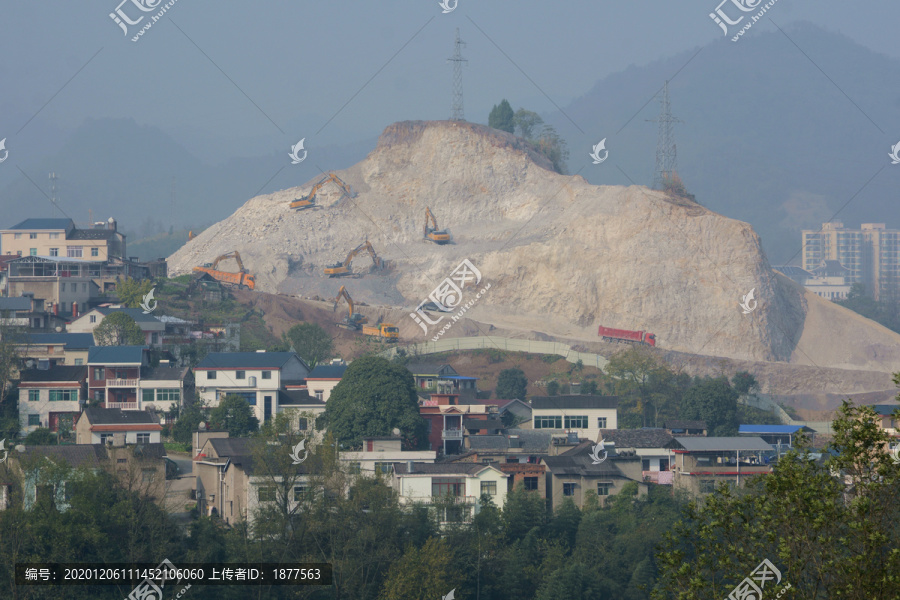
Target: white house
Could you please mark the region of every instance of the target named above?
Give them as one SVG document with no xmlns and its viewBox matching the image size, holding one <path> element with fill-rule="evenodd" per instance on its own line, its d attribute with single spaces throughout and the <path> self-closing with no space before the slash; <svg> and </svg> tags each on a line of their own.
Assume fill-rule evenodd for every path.
<svg viewBox="0 0 900 600">
<path fill-rule="evenodd" d="M 351 473 L 373 476 L 378 472 L 387 475 L 392 475 L 394 463 L 412 461 L 433 464 L 436 458 L 436 451 L 417 451 L 403 450 L 401 437 L 365 437 L 363 441 L 363 449 L 359 451 L 348 451 L 339 453 L 340 460 L 346 465 Z"/>
<path fill-rule="evenodd" d="M 279 391 L 283 390 L 286 385 L 299 383 L 307 377 L 310 371 L 308 365 L 295 352 L 259 352 L 209 353 L 195 368 L 195 384 L 199 397 L 212 407 L 218 406 L 219 402 L 228 395 L 237 395 L 245 398 L 253 409 L 260 422 L 265 422 L 278 412 Z"/>
<path fill-rule="evenodd" d="M 447 505 L 442 505 L 440 519 L 442 523 L 464 522 L 469 520 L 481 510 L 481 494 L 488 494 L 496 506 L 502 509 L 506 499 L 508 475 L 493 466 L 474 463 L 441 463 L 435 464 L 409 461 L 395 464 L 392 486 L 398 495 L 401 507 L 417 504 L 432 505 L 444 501 Z"/>
<path fill-rule="evenodd" d="M 165 331 L 165 324 L 151 314 L 144 314 L 143 310 L 139 308 L 109 307 L 98 307 L 89 311 L 72 321 L 67 327 L 67 331 L 71 333 L 93 333 L 94 329 L 101 324 L 105 317 L 118 311 L 132 317 L 145 335 L 145 344 L 151 346 L 157 346 L 163 343 L 163 335 Z"/>
<path fill-rule="evenodd" d="M 19 401 L 20 435 L 24 436 L 39 427 L 45 427 L 55 432 L 61 428 L 73 431 L 75 421 L 81 412 L 86 392 L 87 366 L 67 366 L 61 365 L 45 369 L 30 369 L 21 371 L 18 387 Z"/>
<path fill-rule="evenodd" d="M 162 427 L 157 419 L 151 413 L 144 411 L 123 410 L 116 408 L 101 408 L 87 406 L 78 419 L 75 426 L 77 444 L 144 444 L 161 443 L 161 433 Z"/>
<path fill-rule="evenodd" d="M 562 395 L 556 396 L 535 397 L 531 399 L 533 429 L 554 429 L 577 433 L 579 438 L 597 441 L 601 429 L 617 429 L 617 413 L 618 397 L 612 396 L 584 395 Z"/>
<path fill-rule="evenodd" d="M 347 364 L 327 364 L 325 365 L 318 365 L 310 372 L 306 378 L 309 394 L 322 401 L 327 402 L 332 391 L 340 381 L 347 368 Z"/>
<path fill-rule="evenodd" d="M 648 429 L 601 430 L 600 435 L 603 442 L 614 446 L 617 452 L 623 452 L 627 450 L 633 450 L 635 455 L 641 458 L 644 479 L 659 483 L 660 472 L 669 472 L 674 460 L 673 448 L 677 445 L 673 436 L 664 429 Z M 663 475 L 663 480 L 667 481 L 670 476 Z"/>
</svg>

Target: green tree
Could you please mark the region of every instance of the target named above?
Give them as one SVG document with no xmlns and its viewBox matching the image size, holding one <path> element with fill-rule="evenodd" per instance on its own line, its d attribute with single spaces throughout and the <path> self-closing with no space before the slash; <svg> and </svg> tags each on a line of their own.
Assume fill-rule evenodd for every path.
<svg viewBox="0 0 900 600">
<path fill-rule="evenodd" d="M 751 373 L 744 371 L 742 371 L 734 374 L 731 381 L 733 389 L 740 395 L 744 395 L 756 390 L 759 388 L 756 378 Z"/>
<path fill-rule="evenodd" d="M 498 381 L 495 394 L 498 399 L 514 399 L 525 400 L 528 381 L 523 371 L 517 368 L 502 369 L 498 377 Z"/>
<path fill-rule="evenodd" d="M 24 446 L 38 446 L 56 444 L 57 442 L 56 435 L 52 433 L 49 428 L 40 427 L 29 432 L 22 442 Z"/>
<path fill-rule="evenodd" d="M 508 101 L 504 98 L 499 105 L 494 106 L 489 115 L 488 125 L 493 128 L 512 133 L 514 132 L 515 125 L 514 120 L 514 113 Z"/>
<path fill-rule="evenodd" d="M 558 395 L 560 390 L 560 386 L 559 382 L 555 380 L 552 380 L 547 383 L 546 388 L 548 396 L 554 396 Z"/>
<path fill-rule="evenodd" d="M 561 174 L 567 174 L 567 167 L 565 161 L 569 158 L 569 153 L 566 142 L 556 131 L 551 125 L 544 125 L 538 138 L 532 144 L 533 148 L 542 154 L 551 161 L 554 170 Z"/>
<path fill-rule="evenodd" d="M 20 328 L 2 324 L 0 328 L 0 406 L 4 406 L 7 400 L 12 398 L 13 384 L 19 376 L 19 367 L 23 357 L 19 348 L 24 339 L 25 332 Z M 9 311 L 0 311 L 0 318 L 8 318 L 12 316 Z"/>
<path fill-rule="evenodd" d="M 201 402 L 195 402 L 185 406 L 172 428 L 172 436 L 175 441 L 184 444 L 188 444 L 192 443 L 192 433 L 198 430 L 199 424 L 205 420 L 204 407 Z"/>
<path fill-rule="evenodd" d="M 446 596 L 452 590 L 457 588 L 464 575 L 456 563 L 453 551 L 447 542 L 438 538 L 430 538 L 422 548 L 408 547 L 401 558 L 392 565 L 379 600 L 424 600 Z"/>
<path fill-rule="evenodd" d="M 119 311 L 111 313 L 104 317 L 100 324 L 94 328 L 93 333 L 95 341 L 99 346 L 143 345 L 146 341 L 146 336 L 133 318 L 126 313 Z"/>
<path fill-rule="evenodd" d="M 720 436 L 737 435 L 737 425 L 736 421 L 738 393 L 734 390 L 726 377 L 722 376 L 717 378 L 706 377 L 702 379 L 696 379 L 689 389 L 685 392 L 681 406 L 681 417 L 685 419 L 695 419 L 705 421 L 711 435 Z"/>
<path fill-rule="evenodd" d="M 153 289 L 154 285 L 153 280 L 147 280 L 137 281 L 132 278 L 128 278 L 116 284 L 116 292 L 119 302 L 130 308 L 136 308 L 140 307 L 144 297 Z"/>
<path fill-rule="evenodd" d="M 582 394 L 589 395 L 593 395 L 597 394 L 598 389 L 597 382 L 593 380 L 586 380 L 581 382 L 580 389 Z"/>
<path fill-rule="evenodd" d="M 343 377 L 331 393 L 321 422 L 344 446 L 359 447 L 364 436 L 390 436 L 394 428 L 398 428 L 407 445 L 416 448 L 427 447 L 426 424 L 419 414 L 417 393 L 412 375 L 407 369 L 378 356 L 364 356 L 353 361 L 348 367 Z"/>
<path fill-rule="evenodd" d="M 243 437 L 258 429 L 259 422 L 247 400 L 241 396 L 229 394 L 222 399 L 219 405 L 213 408 L 210 413 L 210 421 L 213 428 L 227 430 L 230 437 Z"/>
<path fill-rule="evenodd" d="M 283 336 L 283 343 L 288 347 L 292 347 L 311 368 L 333 355 L 333 338 L 317 323 L 304 323 L 294 324 Z"/>
<path fill-rule="evenodd" d="M 535 132 L 541 130 L 544 124 L 543 120 L 537 113 L 521 108 L 515 112 L 513 120 L 516 132 L 523 138 L 527 140 L 532 140 Z"/>
</svg>

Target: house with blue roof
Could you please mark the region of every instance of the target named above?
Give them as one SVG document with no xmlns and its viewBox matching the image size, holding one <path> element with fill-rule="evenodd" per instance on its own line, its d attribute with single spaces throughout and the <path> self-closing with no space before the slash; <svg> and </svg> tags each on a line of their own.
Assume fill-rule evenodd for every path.
<svg viewBox="0 0 900 600">
<path fill-rule="evenodd" d="M 894 411 L 900 410 L 900 404 L 881 404 L 871 406 L 876 412 L 878 416 L 880 428 L 886 433 L 891 436 L 896 436 L 900 435 L 900 419 L 893 417 Z"/>
<path fill-rule="evenodd" d="M 28 367 L 47 368 L 58 365 L 66 365 L 79 366 L 87 364 L 88 350 L 95 345 L 93 336 L 89 333 L 27 333 L 22 336 L 22 343 L 16 347 Z"/>
<path fill-rule="evenodd" d="M 459 394 L 461 399 L 469 398 L 473 399 L 477 397 L 477 378 L 460 375 L 451 365 L 436 363 L 416 363 L 407 365 L 407 369 L 411 372 L 414 378 L 417 390 L 421 396 L 426 396 L 431 393 L 444 394 Z"/>
<path fill-rule="evenodd" d="M 326 402 L 329 398 L 332 391 L 341 380 L 348 366 L 342 362 L 337 364 L 324 364 L 315 366 L 306 378 L 307 386 L 310 395 L 321 401 Z"/>
<path fill-rule="evenodd" d="M 775 446 L 779 445 L 793 447 L 794 439 L 802 432 L 809 436 L 811 444 L 814 440 L 815 431 L 807 426 L 787 425 L 765 425 L 743 424 L 739 426 L 739 436 L 758 437 L 762 439 L 767 443 Z"/>
</svg>

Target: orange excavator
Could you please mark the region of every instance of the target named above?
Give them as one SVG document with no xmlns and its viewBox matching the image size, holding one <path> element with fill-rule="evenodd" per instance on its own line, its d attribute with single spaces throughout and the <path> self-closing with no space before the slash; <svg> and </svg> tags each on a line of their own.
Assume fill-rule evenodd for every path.
<svg viewBox="0 0 900 600">
<path fill-rule="evenodd" d="M 330 173 L 314 185 L 309 194 L 291 202 L 290 208 L 301 210 L 312 208 L 321 208 L 316 203 L 316 195 L 321 188 L 329 182 L 333 182 L 341 189 L 343 194 L 354 199 L 357 195 L 350 186 L 333 173 Z"/>
<path fill-rule="evenodd" d="M 367 325 L 369 319 L 362 314 L 354 312 L 354 304 L 349 294 L 344 286 L 341 286 L 336 297 L 333 301 L 333 311 L 335 311 L 339 303 L 342 298 L 346 300 L 349 308 L 348 314 L 344 317 L 342 321 L 337 323 L 338 326 L 347 329 L 357 331 L 361 330 L 364 335 L 375 337 L 390 342 L 395 342 L 399 340 L 399 328 L 395 325 L 387 323 L 382 323 L 380 319 L 374 326 Z"/>
<path fill-rule="evenodd" d="M 438 230 L 437 222 L 429 207 L 426 208 L 424 231 L 424 239 L 434 242 L 441 245 L 446 244 L 450 242 L 450 236 L 448 230 Z M 431 225 L 429 228 L 429 221 Z"/>
<path fill-rule="evenodd" d="M 197 272 L 206 273 L 222 283 L 231 287 L 235 287 L 241 289 L 255 289 L 255 280 L 254 276 L 248 273 L 243 264 L 239 252 L 235 250 L 219 256 L 215 259 L 213 263 L 207 263 L 201 267 L 194 267 L 192 271 Z M 238 266 L 239 271 L 235 273 L 217 270 L 217 268 L 220 262 L 233 257 Z"/>
<path fill-rule="evenodd" d="M 363 251 L 368 251 L 373 260 L 373 269 L 378 270 L 385 268 L 384 261 L 378 256 L 370 242 L 366 238 L 366 241 L 358 246 L 349 253 L 343 262 L 339 262 L 328 266 L 324 268 L 324 273 L 330 277 L 336 277 L 352 275 L 351 266 L 353 258 Z"/>
</svg>

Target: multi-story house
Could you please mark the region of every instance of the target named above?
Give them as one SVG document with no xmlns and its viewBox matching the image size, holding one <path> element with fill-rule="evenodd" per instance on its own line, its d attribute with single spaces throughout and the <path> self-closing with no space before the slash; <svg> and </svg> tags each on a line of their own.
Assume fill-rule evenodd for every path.
<svg viewBox="0 0 900 600">
<path fill-rule="evenodd" d="M 900 420 L 893 416 L 895 411 L 900 409 L 900 405 L 888 405 L 876 405 L 872 406 L 878 416 L 878 422 L 879 426 L 884 432 L 893 437 L 900 435 Z"/>
<path fill-rule="evenodd" d="M 161 442 L 161 433 L 162 427 L 158 419 L 148 412 L 144 411 L 124 411 L 120 409 L 112 409 L 87 406 L 75 423 L 76 444 L 111 444 L 115 445 L 132 444 L 153 444 Z"/>
<path fill-rule="evenodd" d="M 578 507 L 583 507 L 587 494 L 596 493 L 601 505 L 605 505 L 607 498 L 619 494 L 628 483 L 636 483 L 638 495 L 644 495 L 649 491 L 641 473 L 641 458 L 631 451 L 618 452 L 614 446 L 606 449 L 604 454 L 599 455 L 603 460 L 598 463 L 594 458 L 593 450 L 596 443 L 592 441 L 583 441 L 573 448 L 557 456 L 547 456 L 541 460 L 548 470 L 548 494 L 553 510 L 557 509 L 566 498 L 570 498 Z"/>
<path fill-rule="evenodd" d="M 295 352 L 260 352 L 210 353 L 195 368 L 195 384 L 199 397 L 209 406 L 214 407 L 229 394 L 244 397 L 253 409 L 261 424 L 280 412 L 278 403 L 280 390 L 288 391 L 287 386 L 292 385 L 297 386 L 303 384 L 310 371 L 306 363 Z"/>
<path fill-rule="evenodd" d="M 617 416 L 618 396 L 582 395 L 560 395 L 556 396 L 535 397 L 531 398 L 533 429 L 548 429 L 563 430 L 577 433 L 578 437 L 598 441 L 600 429 L 617 429 Z"/>
<path fill-rule="evenodd" d="M 619 454 L 630 450 L 641 459 L 641 468 L 644 481 L 666 485 L 672 485 L 673 475 L 670 469 L 673 457 L 672 449 L 675 445 L 674 438 L 666 429 L 646 428 L 642 429 L 628 429 L 600 430 L 600 439 L 606 445 L 612 445 Z"/>
<path fill-rule="evenodd" d="M 341 363 L 328 364 L 318 365 L 312 369 L 306 378 L 307 386 L 310 395 L 322 401 L 327 402 L 333 389 L 340 381 L 348 365 Z"/>
<path fill-rule="evenodd" d="M 44 310 L 58 316 L 70 316 L 75 318 L 100 301 L 100 288 L 95 280 L 117 276 L 105 264 L 87 261 L 83 259 L 34 256 L 25 256 L 8 262 L 8 291 L 9 297 L 30 294 L 45 301 Z"/>
<path fill-rule="evenodd" d="M 718 483 L 725 482 L 740 487 L 745 483 L 748 477 L 771 472 L 771 468 L 768 463 L 768 457 L 774 454 L 775 449 L 758 437 L 676 437 L 673 450 L 675 458 L 672 468 L 674 472 L 674 486 L 696 496 L 712 493 Z"/>
<path fill-rule="evenodd" d="M 19 400 L 20 435 L 23 436 L 40 427 L 47 428 L 54 432 L 65 431 L 72 432 L 78 416 L 81 412 L 86 396 L 87 366 L 55 366 L 47 369 L 26 369 L 21 372 L 18 386 Z"/>
<path fill-rule="evenodd" d="M 443 455 L 459 454 L 464 448 L 464 439 L 468 428 L 476 433 L 482 429 L 482 425 L 496 427 L 503 425 L 499 422 L 488 424 L 488 420 L 496 421 L 496 407 L 483 405 L 469 404 L 459 404 L 459 397 L 455 394 L 436 394 L 431 394 L 430 399 L 419 401 L 419 408 L 420 416 L 427 421 L 427 433 L 429 441 L 429 448 L 433 450 L 440 449 Z M 479 421 L 484 423 L 475 423 Z"/>
<path fill-rule="evenodd" d="M 349 473 L 373 476 L 377 474 L 392 475 L 394 464 L 407 461 L 415 461 L 425 463 L 434 463 L 436 456 L 436 451 L 402 450 L 402 439 L 398 437 L 375 437 L 363 437 L 363 448 L 358 451 L 343 451 L 339 453 L 340 460 L 347 466 Z"/>
<path fill-rule="evenodd" d="M 95 345 L 92 334 L 74 333 L 26 333 L 21 338 L 21 344 L 16 347 L 27 366 L 30 361 L 39 368 L 46 368 L 59 365 L 81 366 L 87 364 L 89 349 Z"/>
<path fill-rule="evenodd" d="M 91 400 L 103 403 L 103 407 L 142 411 L 148 409 L 167 413 L 173 406 L 180 406 L 183 402 L 186 384 L 191 385 L 189 369 L 172 367 L 170 359 L 161 359 L 157 368 L 150 365 L 149 349 L 145 346 L 96 346 L 89 349 L 88 356 L 89 375 L 88 380 L 88 393 Z"/>
<path fill-rule="evenodd" d="M 500 510 L 505 504 L 508 486 L 507 481 L 508 475 L 491 465 L 461 462 L 443 463 L 408 462 L 395 464 L 392 485 L 397 494 L 401 507 L 420 505 L 428 506 L 440 511 L 439 519 L 442 524 L 468 522 L 481 511 L 481 495 L 487 494 Z"/>
<path fill-rule="evenodd" d="M 65 319 L 52 313 L 53 306 L 46 307 L 44 299 L 35 299 L 32 293 L 26 292 L 19 296 L 11 297 L 0 296 L 0 325 L 24 328 L 32 332 L 49 331 L 56 327 L 61 327 L 65 325 Z"/>
<path fill-rule="evenodd" d="M 469 451 L 454 458 L 452 462 L 473 462 L 494 466 L 508 475 L 508 492 L 521 483 L 525 490 L 535 492 L 546 498 L 546 468 L 541 460 L 551 452 L 551 433 L 547 431 L 539 431 L 516 429 L 509 429 L 505 433 L 496 435 L 475 435 L 467 437 L 466 442 Z"/>
<path fill-rule="evenodd" d="M 115 313 L 123 313 L 132 318 L 141 329 L 145 337 L 144 344 L 151 346 L 158 346 L 162 345 L 166 328 L 165 324 L 151 314 L 146 314 L 139 308 L 111 307 L 97 307 L 87 312 L 71 322 L 67 328 L 69 332 L 78 333 L 92 333 L 103 321 L 108 316 Z"/>
<path fill-rule="evenodd" d="M 117 231 L 116 221 L 111 218 L 106 222 L 95 223 L 94 227 L 89 229 L 79 229 L 71 219 L 55 218 L 30 218 L 6 230 L 0 230 L 0 243 L 6 253 L 24 256 L 59 257 L 75 258 L 93 262 L 106 262 L 114 258 L 124 259 L 126 255 L 125 235 Z"/>
<path fill-rule="evenodd" d="M 428 363 L 407 364 L 407 368 L 414 377 L 416 387 L 420 394 L 436 393 L 441 394 L 456 394 L 464 398 L 470 398 L 474 399 L 477 395 L 477 378 L 459 375 L 453 367 L 447 364 Z"/>
</svg>

